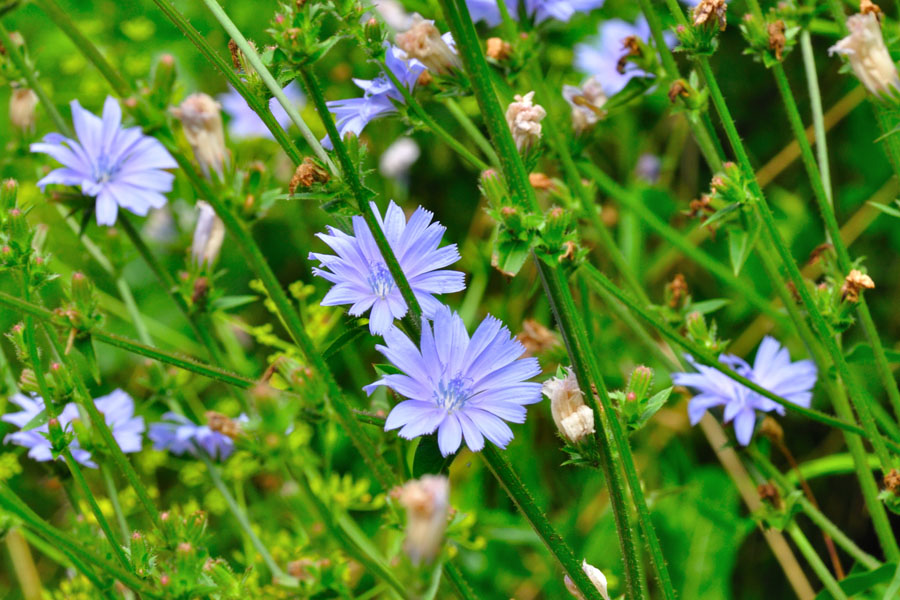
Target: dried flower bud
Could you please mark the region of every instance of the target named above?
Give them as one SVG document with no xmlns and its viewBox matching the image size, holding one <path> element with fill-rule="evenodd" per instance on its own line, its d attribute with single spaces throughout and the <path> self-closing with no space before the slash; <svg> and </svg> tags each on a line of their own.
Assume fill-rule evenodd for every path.
<svg viewBox="0 0 900 600">
<path fill-rule="evenodd" d="M 584 396 L 578 385 L 577 380 L 573 372 L 569 369 L 565 378 L 554 377 L 544 382 L 542 392 L 550 399 L 552 416 L 557 427 L 561 434 L 571 443 L 577 443 L 588 435 L 595 433 L 593 412 L 584 402 Z"/>
<path fill-rule="evenodd" d="M 892 469 L 884 475 L 884 480 L 885 488 L 896 495 L 900 495 L 900 472 L 896 469 Z"/>
<path fill-rule="evenodd" d="M 534 90 L 524 95 L 515 95 L 515 101 L 509 104 L 505 116 L 519 152 L 527 151 L 541 138 L 542 128 L 540 122 L 546 115 L 545 109 L 539 105 L 533 104 Z"/>
<path fill-rule="evenodd" d="M 726 0 L 701 0 L 692 11 L 693 25 L 697 27 L 701 26 L 707 23 L 718 23 L 719 31 L 725 31 L 727 24 L 726 12 L 727 8 Z"/>
<path fill-rule="evenodd" d="M 607 98 L 600 83 L 592 76 L 580 87 L 564 85 L 562 92 L 563 96 L 572 108 L 572 122 L 575 133 L 580 134 L 590 129 L 600 120 L 605 117 L 606 113 L 602 108 L 606 104 Z"/>
<path fill-rule="evenodd" d="M 677 273 L 670 282 L 666 285 L 665 292 L 668 306 L 673 309 L 678 309 L 686 300 L 690 292 L 685 278 L 682 273 Z"/>
<path fill-rule="evenodd" d="M 777 509 L 782 508 L 782 501 L 777 487 L 771 482 L 766 482 L 758 485 L 757 491 L 759 496 L 762 501 L 770 504 Z"/>
<path fill-rule="evenodd" d="M 193 150 L 195 157 L 203 170 L 208 176 L 210 168 L 222 178 L 226 154 L 224 132 L 219 103 L 208 95 L 201 93 L 196 93 L 187 97 L 180 106 L 171 110 L 172 114 L 181 121 L 184 133 Z"/>
<path fill-rule="evenodd" d="M 533 188 L 540 190 L 548 190 L 554 188 L 554 183 L 552 179 L 545 174 L 540 172 L 529 173 L 529 182 Z"/>
<path fill-rule="evenodd" d="M 12 126 L 24 132 L 30 132 L 34 130 L 36 119 L 36 114 L 35 110 L 38 103 L 38 98 L 34 91 L 28 88 L 19 88 L 12 91 L 9 103 L 9 116 Z"/>
<path fill-rule="evenodd" d="M 214 264 L 219 254 L 224 238 L 225 231 L 224 225 L 210 205 L 204 201 L 198 201 L 196 205 L 197 209 L 197 218 L 191 248 L 192 261 L 198 267 Z"/>
<path fill-rule="evenodd" d="M 583 560 L 582 569 L 588 577 L 602 597 L 606 600 L 610 600 L 608 592 L 608 586 L 606 577 L 600 570 Z M 574 597 L 580 600 L 585 600 L 583 596 L 569 576 L 566 575 L 564 581 L 566 588 Z"/>
<path fill-rule="evenodd" d="M 223 434 L 232 439 L 236 439 L 241 433 L 240 423 L 236 420 L 232 419 L 221 413 L 214 411 L 206 411 L 205 416 L 208 427 L 212 430 Z"/>
<path fill-rule="evenodd" d="M 398 502 L 407 509 L 407 527 L 404 548 L 413 563 L 417 565 L 423 562 L 431 563 L 441 550 L 449 512 L 449 481 L 445 476 L 435 475 L 425 475 L 419 479 L 407 482 L 398 493 Z"/>
<path fill-rule="evenodd" d="M 486 46 L 486 54 L 488 57 L 497 61 L 503 61 L 507 59 L 511 56 L 513 50 L 511 44 L 498 37 L 492 37 L 487 39 Z"/>
<path fill-rule="evenodd" d="M 780 424 L 773 418 L 767 416 L 761 422 L 759 433 L 775 444 L 782 444 L 784 437 L 784 431 Z"/>
<path fill-rule="evenodd" d="M 896 93 L 900 88 L 900 80 L 896 66 L 885 45 L 879 20 L 875 13 L 871 11 L 850 16 L 847 21 L 850 34 L 829 49 L 829 54 L 836 53 L 846 55 L 855 74 L 869 91 L 876 96 Z"/>
<path fill-rule="evenodd" d="M 526 347 L 526 352 L 525 356 L 535 356 L 551 349 L 559 345 L 559 340 L 556 334 L 537 321 L 532 319 L 526 319 L 522 324 L 522 330 L 516 337 Z"/>
<path fill-rule="evenodd" d="M 787 43 L 787 39 L 785 34 L 786 28 L 784 21 L 780 19 L 767 24 L 768 42 L 768 48 L 774 53 L 777 60 L 781 61 L 783 57 L 783 52 Z"/>
<path fill-rule="evenodd" d="M 860 0 L 860 5 L 859 12 L 862 14 L 874 14 L 880 21 L 882 14 L 882 12 L 880 8 L 870 0 Z"/>
<path fill-rule="evenodd" d="M 395 40 L 396 46 L 405 52 L 409 58 L 418 59 L 432 72 L 436 74 L 445 74 L 455 69 L 459 69 L 461 65 L 460 61 L 453 46 L 453 39 L 449 33 L 442 36 L 439 31 L 434 25 L 434 21 L 426 20 L 415 14 L 413 26 L 404 33 L 397 34 Z"/>
<path fill-rule="evenodd" d="M 301 186 L 307 188 L 312 186 L 317 183 L 327 183 L 330 178 L 328 171 L 318 164 L 315 160 L 310 157 L 305 157 L 302 162 L 296 169 L 289 184 L 289 193 L 294 194 L 297 188 Z"/>
<path fill-rule="evenodd" d="M 875 289 L 874 281 L 867 275 L 854 268 L 846 277 L 844 283 L 841 288 L 842 299 L 854 303 L 858 302 L 860 293 L 864 289 Z"/>
</svg>

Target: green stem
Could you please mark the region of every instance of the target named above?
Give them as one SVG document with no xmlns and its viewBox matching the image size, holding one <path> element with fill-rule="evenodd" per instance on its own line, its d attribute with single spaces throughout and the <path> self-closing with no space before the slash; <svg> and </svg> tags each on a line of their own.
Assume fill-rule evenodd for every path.
<svg viewBox="0 0 900 600">
<path fill-rule="evenodd" d="M 482 152 L 488 159 L 492 166 L 499 167 L 499 158 L 488 140 L 462 108 L 453 98 L 446 98 L 443 103 L 457 121 L 469 135 Z"/>
<path fill-rule="evenodd" d="M 112 505 L 122 534 L 123 541 L 129 540 L 131 533 L 125 516 L 121 506 L 118 493 L 112 471 L 108 467 L 107 463 L 103 462 L 100 466 L 102 476 Z"/>
<path fill-rule="evenodd" d="M 298 128 L 304 138 L 321 162 L 328 166 L 330 171 L 336 175 L 336 167 L 316 136 L 312 132 L 303 120 L 296 107 L 287 97 L 281 87 L 266 67 L 256 51 L 248 42 L 216 0 L 202 0 L 214 17 L 231 37 L 273 95 L 282 106 L 292 121 Z"/>
<path fill-rule="evenodd" d="M 831 574 L 827 567 L 816 552 L 805 535 L 795 523 L 791 521 L 786 528 L 786 530 L 808 562 L 810 566 L 835 600 L 847 600 L 848 598 L 838 583 Z"/>
<path fill-rule="evenodd" d="M 822 101 L 815 63 L 815 57 L 809 30 L 805 28 L 800 34 L 800 43 L 804 67 L 810 98 L 812 116 L 815 138 L 818 165 L 822 181 L 829 203 L 833 205 L 832 191 L 826 134 Z"/>
</svg>

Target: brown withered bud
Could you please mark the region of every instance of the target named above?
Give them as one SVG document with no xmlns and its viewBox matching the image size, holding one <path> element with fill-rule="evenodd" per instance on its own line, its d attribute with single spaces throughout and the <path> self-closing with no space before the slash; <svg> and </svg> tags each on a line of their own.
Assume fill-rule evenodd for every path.
<svg viewBox="0 0 900 600">
<path fill-rule="evenodd" d="M 870 0 L 861 0 L 860 5 L 859 12 L 862 14 L 874 14 L 879 21 L 881 20 L 883 15 L 882 11 L 879 6 L 875 4 Z"/>
<path fill-rule="evenodd" d="M 833 244 L 826 242 L 815 247 L 811 252 L 808 260 L 807 265 L 813 265 L 817 263 L 827 252 L 833 250 Z"/>
<path fill-rule="evenodd" d="M 287 568 L 288 574 L 295 578 L 302 580 L 310 579 L 312 576 L 308 569 L 316 564 L 312 559 L 305 558 L 297 560 L 288 563 Z"/>
<path fill-rule="evenodd" d="M 498 61 L 503 61 L 509 58 L 512 53 L 512 48 L 511 44 L 498 37 L 492 37 L 487 39 L 486 46 L 486 53 L 488 57 Z"/>
<path fill-rule="evenodd" d="M 289 184 L 289 193 L 294 194 L 297 188 L 301 186 L 307 188 L 312 186 L 317 183 L 327 183 L 330 178 L 330 174 L 311 157 L 305 157 L 302 162 L 296 169 Z"/>
<path fill-rule="evenodd" d="M 794 300 L 797 304 L 801 304 L 802 300 L 796 287 L 793 282 L 788 280 L 785 283 L 786 286 Z"/>
<path fill-rule="evenodd" d="M 562 263 L 568 260 L 573 260 L 575 256 L 576 249 L 577 247 L 575 243 L 571 241 L 567 241 L 563 243 L 564 251 L 558 258 L 558 262 Z"/>
<path fill-rule="evenodd" d="M 560 341 L 556 334 L 546 327 L 534 319 L 525 319 L 522 324 L 522 331 L 516 336 L 526 349 L 525 356 L 536 356 L 559 345 Z"/>
<path fill-rule="evenodd" d="M 221 433 L 232 439 L 237 438 L 241 432 L 240 424 L 236 421 L 219 412 L 213 411 L 207 411 L 205 414 L 207 424 L 211 430 Z"/>
<path fill-rule="evenodd" d="M 779 509 L 782 507 L 782 501 L 777 487 L 771 482 L 759 484 L 757 489 L 760 499 L 764 502 L 771 504 L 774 508 Z"/>
<path fill-rule="evenodd" d="M 625 73 L 626 66 L 629 58 L 641 56 L 641 50 L 639 41 L 636 36 L 628 36 L 622 40 L 623 49 L 627 52 L 619 58 L 616 69 L 618 73 L 623 74 Z"/>
<path fill-rule="evenodd" d="M 854 303 L 858 302 L 860 294 L 863 289 L 875 289 L 874 281 L 867 275 L 854 268 L 846 277 L 841 289 L 842 300 L 845 300 Z"/>
<path fill-rule="evenodd" d="M 900 495 L 900 472 L 896 469 L 892 469 L 884 475 L 884 480 L 885 488 L 896 495 Z"/>
<path fill-rule="evenodd" d="M 688 216 L 691 218 L 699 218 L 704 221 L 706 217 L 705 213 L 714 214 L 715 210 L 711 205 L 711 196 L 704 194 L 698 199 L 691 200 L 689 204 L 689 209 Z"/>
<path fill-rule="evenodd" d="M 784 431 L 780 424 L 773 417 L 766 417 L 762 422 L 760 428 L 760 434 L 764 436 L 772 442 L 779 445 L 783 442 L 784 436 Z"/>
<path fill-rule="evenodd" d="M 191 301 L 194 306 L 202 304 L 205 300 L 209 291 L 209 280 L 205 277 L 198 277 L 195 282 L 193 288 Z"/>
<path fill-rule="evenodd" d="M 669 298 L 669 306 L 674 309 L 678 308 L 690 292 L 685 278 L 682 273 L 677 273 L 674 277 L 666 286 L 666 291 Z"/>
<path fill-rule="evenodd" d="M 610 203 L 602 204 L 600 211 L 600 218 L 605 226 L 612 227 L 618 224 L 619 214 L 617 207 Z"/>
<path fill-rule="evenodd" d="M 433 80 L 432 75 L 427 71 L 422 71 L 417 80 L 417 85 L 422 86 L 428 86 Z"/>
<path fill-rule="evenodd" d="M 541 190 L 548 190 L 554 188 L 554 183 L 550 177 L 543 173 L 537 172 L 529 173 L 529 182 L 533 188 Z"/>
<path fill-rule="evenodd" d="M 234 69 L 237 71 L 241 71 L 243 67 L 240 60 L 241 52 L 237 44 L 233 39 L 229 39 L 228 46 L 229 51 Z"/>
<path fill-rule="evenodd" d="M 768 23 L 767 27 L 768 39 L 768 47 L 774 53 L 777 60 L 782 61 L 783 53 L 787 41 L 785 34 L 786 27 L 784 21 L 780 19 L 773 22 Z"/>
<path fill-rule="evenodd" d="M 673 82 L 670 87 L 667 95 L 670 102 L 673 103 L 680 97 L 689 97 L 689 93 L 684 81 L 679 79 Z"/>
<path fill-rule="evenodd" d="M 726 0 L 701 0 L 693 10 L 692 14 L 694 26 L 699 26 L 710 23 L 718 22 L 719 31 L 724 31 L 727 25 L 726 12 L 727 7 Z"/>
</svg>

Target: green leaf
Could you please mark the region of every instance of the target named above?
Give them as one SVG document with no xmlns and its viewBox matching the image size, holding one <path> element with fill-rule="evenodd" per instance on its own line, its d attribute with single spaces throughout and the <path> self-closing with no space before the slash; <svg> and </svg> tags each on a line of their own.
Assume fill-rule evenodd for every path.
<svg viewBox="0 0 900 600">
<path fill-rule="evenodd" d="M 891 583 L 883 598 L 885 600 L 889 600 L 900 597 L 900 566 L 899 564 L 892 579 Z"/>
<path fill-rule="evenodd" d="M 900 218 L 900 200 L 895 200 L 894 203 L 898 207 L 890 206 L 874 202 L 868 202 L 873 206 L 882 212 L 895 217 Z"/>
<path fill-rule="evenodd" d="M 655 413 L 659 411 L 666 403 L 674 387 L 669 387 L 659 392 L 647 400 L 646 406 L 643 412 L 631 428 L 636 431 L 645 426 Z"/>
<path fill-rule="evenodd" d="M 74 342 L 74 347 L 79 351 L 86 361 L 88 368 L 95 382 L 99 384 L 101 380 L 100 372 L 95 350 L 93 345 L 92 338 L 89 334 L 76 335 Z"/>
<path fill-rule="evenodd" d="M 413 477 L 418 478 L 426 474 L 446 474 L 456 455 L 456 453 L 446 457 L 442 456 L 439 448 L 436 434 L 422 437 L 416 449 L 413 461 Z"/>
<path fill-rule="evenodd" d="M 711 299 L 709 300 L 693 303 L 684 311 L 687 313 L 697 312 L 704 315 L 714 312 L 729 304 L 731 300 L 725 299 Z"/>
<path fill-rule="evenodd" d="M 45 424 L 49 421 L 49 414 L 46 408 L 41 411 L 21 428 L 22 431 L 28 431 L 36 428 L 41 426 Z"/>
<path fill-rule="evenodd" d="M 251 303 L 256 301 L 260 298 L 255 295 L 240 295 L 238 296 L 225 296 L 214 300 L 211 304 L 211 308 L 214 310 L 228 311 Z"/>
<path fill-rule="evenodd" d="M 839 585 L 849 598 L 861 593 L 871 589 L 880 584 L 888 583 L 893 577 L 898 568 L 897 564 L 889 563 L 883 565 L 877 569 L 870 571 L 863 571 L 849 574 L 846 578 L 839 582 Z M 828 600 L 834 597 L 826 590 L 824 590 L 816 596 L 815 600 Z M 889 598 L 889 595 L 883 598 Z"/>
<path fill-rule="evenodd" d="M 368 325 L 359 325 L 344 332 L 336 339 L 324 350 L 323 355 L 324 359 L 328 359 L 337 353 L 348 344 L 362 336 L 362 335 L 368 331 Z"/>
<path fill-rule="evenodd" d="M 855 345 L 846 355 L 847 362 L 856 363 L 873 364 L 875 358 L 873 349 L 869 344 L 861 343 Z M 884 353 L 889 363 L 900 363 L 900 351 L 895 350 L 888 348 L 884 348 Z"/>
</svg>

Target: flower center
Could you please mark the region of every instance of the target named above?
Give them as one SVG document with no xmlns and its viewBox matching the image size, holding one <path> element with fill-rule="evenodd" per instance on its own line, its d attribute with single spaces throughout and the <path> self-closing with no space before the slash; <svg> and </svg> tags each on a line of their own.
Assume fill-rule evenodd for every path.
<svg viewBox="0 0 900 600">
<path fill-rule="evenodd" d="M 107 183 L 117 173 L 120 167 L 119 163 L 110 164 L 110 160 L 108 156 L 102 154 L 97 160 L 93 168 L 93 178 L 99 183 Z"/>
<path fill-rule="evenodd" d="M 465 404 L 473 395 L 470 385 L 472 381 L 463 377 L 462 374 L 458 374 L 447 382 L 442 378 L 433 394 L 436 404 L 450 412 L 462 408 Z"/>
<path fill-rule="evenodd" d="M 383 300 L 392 291 L 395 286 L 394 280 L 389 270 L 385 264 L 380 262 L 370 264 L 370 273 L 367 280 L 374 294 Z"/>
</svg>

